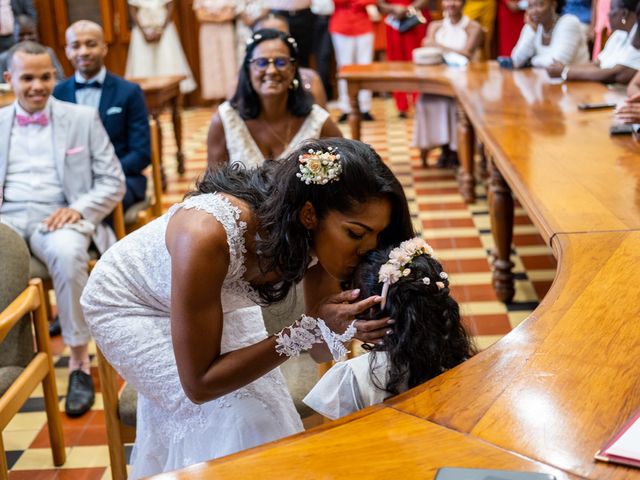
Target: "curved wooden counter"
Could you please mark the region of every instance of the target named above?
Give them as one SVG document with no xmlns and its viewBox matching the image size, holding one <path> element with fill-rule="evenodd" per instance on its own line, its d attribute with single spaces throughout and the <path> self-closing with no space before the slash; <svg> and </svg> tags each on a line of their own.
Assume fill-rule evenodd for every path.
<svg viewBox="0 0 640 480">
<path fill-rule="evenodd" d="M 549 85 L 536 83 L 536 72 L 503 72 L 486 65 L 459 72 L 450 81 L 479 137 L 485 142 L 503 191 L 492 193 L 508 197 L 512 188 L 552 246 L 558 261 L 558 273 L 549 293 L 530 317 L 493 346 L 458 367 L 398 397 L 345 418 L 280 441 L 162 476 L 183 479 L 235 479 L 253 475 L 278 478 L 432 478 L 438 468 L 448 466 L 505 469 L 553 473 L 557 478 L 640 479 L 640 470 L 593 461 L 593 455 L 640 406 L 640 167 L 640 150 L 629 138 L 609 139 L 607 129 L 611 112 L 577 112 L 576 102 L 601 100 L 607 92 L 600 84 Z M 526 88 L 517 84 L 528 79 L 535 82 Z M 499 97 L 494 89 L 497 81 L 500 85 Z"/>
</svg>

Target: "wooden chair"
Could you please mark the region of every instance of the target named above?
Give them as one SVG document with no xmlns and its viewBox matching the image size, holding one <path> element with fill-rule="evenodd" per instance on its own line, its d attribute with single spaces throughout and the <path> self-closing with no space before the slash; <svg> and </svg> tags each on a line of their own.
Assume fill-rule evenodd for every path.
<svg viewBox="0 0 640 480">
<path fill-rule="evenodd" d="M 112 478 L 114 480 L 126 480 L 127 476 L 125 451 L 124 444 L 135 442 L 136 426 L 137 392 L 127 384 L 119 388 L 118 383 L 118 376 L 116 372 L 97 347 L 98 368 L 103 401 Z"/>
<path fill-rule="evenodd" d="M 22 238 L 7 226 L 0 224 L 0 263 L 3 267 L 0 284 L 0 432 L 4 429 L 40 383 L 43 387 L 45 406 L 54 466 L 59 466 L 65 463 L 66 457 L 54 370 L 49 341 L 43 284 L 40 279 L 28 280 L 30 254 L 26 244 Z M 0 479 L 4 480 L 8 479 L 8 466 L 1 434 L 0 436 Z M 35 332 L 35 353 L 32 325 Z"/>
<path fill-rule="evenodd" d="M 151 144 L 151 185 L 152 195 L 147 194 L 147 196 L 144 200 L 133 205 L 125 212 L 124 221 L 127 233 L 129 233 L 158 217 L 162 215 L 162 191 L 160 147 L 160 139 L 159 126 L 157 121 L 152 117 L 149 121 Z"/>
</svg>

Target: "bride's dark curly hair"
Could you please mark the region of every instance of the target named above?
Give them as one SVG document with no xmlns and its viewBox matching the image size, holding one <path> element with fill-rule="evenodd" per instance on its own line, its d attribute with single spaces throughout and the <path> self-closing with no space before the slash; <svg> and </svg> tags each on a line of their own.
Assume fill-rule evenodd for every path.
<svg viewBox="0 0 640 480">
<path fill-rule="evenodd" d="M 373 312 L 370 318 L 382 318 L 388 316 L 394 319 L 393 333 L 385 337 L 383 345 L 364 345 L 365 349 L 371 351 L 370 372 L 374 371 L 379 361 L 377 352 L 387 352 L 389 374 L 386 386 L 381 384 L 374 374 L 370 375 L 375 386 L 393 395 L 414 387 L 461 363 L 476 353 L 476 348 L 462 325 L 458 304 L 450 295 L 448 278 L 441 278 L 442 266 L 434 257 L 424 254 L 414 258 L 409 266 L 411 273 L 390 285 L 384 310 Z M 353 287 L 361 289 L 360 298 L 381 294 L 383 284 L 378 281 L 379 268 L 388 261 L 391 247 L 370 251 L 361 261 L 353 275 Z M 442 289 L 435 283 L 441 281 Z M 430 279 L 426 284 L 424 278 Z"/>
<path fill-rule="evenodd" d="M 260 235 L 255 244 L 261 260 L 260 266 L 263 272 L 278 272 L 281 279 L 280 283 L 260 285 L 255 288 L 266 303 L 273 303 L 284 299 L 292 285 L 301 281 L 311 260 L 312 236 L 299 220 L 300 211 L 308 201 L 314 208 L 318 219 L 322 221 L 330 211 L 348 213 L 358 206 L 370 200 L 384 198 L 391 203 L 390 224 L 379 235 L 378 246 L 383 247 L 399 243 L 414 236 L 413 228 L 407 203 L 401 184 L 375 151 L 370 146 L 358 141 L 339 138 L 318 139 L 302 142 L 288 157 L 281 160 L 265 162 L 259 169 L 247 170 L 237 165 L 229 165 L 208 170 L 197 185 L 197 191 L 192 194 L 222 192 L 243 200 L 249 204 L 256 215 Z M 330 146 L 339 152 L 342 171 L 338 180 L 324 185 L 306 184 L 295 175 L 299 172 L 299 156 L 310 149 L 327 152 Z"/>
</svg>

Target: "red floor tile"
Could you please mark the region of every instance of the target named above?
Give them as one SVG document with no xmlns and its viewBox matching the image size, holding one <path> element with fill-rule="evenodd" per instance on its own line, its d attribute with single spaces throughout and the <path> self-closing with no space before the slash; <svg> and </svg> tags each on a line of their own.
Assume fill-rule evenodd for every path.
<svg viewBox="0 0 640 480">
<path fill-rule="evenodd" d="M 525 255 L 520 257 L 525 269 L 539 269 L 557 269 L 557 263 L 555 259 L 552 255 Z"/>
<path fill-rule="evenodd" d="M 513 238 L 513 244 L 517 246 L 529 246 L 542 245 L 546 245 L 545 241 L 542 238 L 539 234 L 515 234 Z"/>
<path fill-rule="evenodd" d="M 423 228 L 427 229 L 432 228 L 441 228 L 464 227 L 474 227 L 475 225 L 472 218 L 452 218 L 450 219 L 434 219 L 422 220 L 422 224 Z"/>
<path fill-rule="evenodd" d="M 435 249 L 441 249 L 464 248 L 471 248 L 482 247 L 482 243 L 479 237 L 469 237 L 449 238 L 445 238 L 429 239 L 428 236 L 424 239 Z"/>
<path fill-rule="evenodd" d="M 482 258 L 478 259 L 447 260 L 442 262 L 445 270 L 448 273 L 466 273 L 489 272 L 490 268 L 486 258 Z"/>
<path fill-rule="evenodd" d="M 535 290 L 539 300 L 542 300 L 546 295 L 551 287 L 552 281 L 532 281 L 533 286 Z"/>
<path fill-rule="evenodd" d="M 495 315 L 477 315 L 463 316 L 463 323 L 469 334 L 474 335 L 503 335 L 511 331 L 511 326 L 507 314 L 497 314 Z"/>
<path fill-rule="evenodd" d="M 452 285 L 451 288 L 453 298 L 458 302 L 498 301 L 494 288 L 490 285 L 475 285 L 471 286 L 457 285 Z"/>
<path fill-rule="evenodd" d="M 456 187 L 446 187 L 448 188 L 442 187 L 436 188 L 415 188 L 416 195 L 420 196 L 431 195 L 443 195 L 458 194 L 460 190 Z"/>
</svg>

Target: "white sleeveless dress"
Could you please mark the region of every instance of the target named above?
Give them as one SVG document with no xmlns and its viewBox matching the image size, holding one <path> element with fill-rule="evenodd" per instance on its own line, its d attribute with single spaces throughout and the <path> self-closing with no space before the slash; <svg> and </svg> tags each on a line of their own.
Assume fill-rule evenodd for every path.
<svg viewBox="0 0 640 480">
<path fill-rule="evenodd" d="M 247 168 L 255 168 L 263 164 L 266 160 L 249 131 L 244 121 L 229 102 L 224 102 L 218 108 L 218 113 L 222 121 L 227 149 L 229 156 L 229 164 L 238 163 L 242 164 Z M 323 126 L 329 116 L 328 112 L 318 105 L 314 104 L 311 111 L 281 156 L 283 158 L 290 154 L 302 140 L 319 138 Z"/>
<path fill-rule="evenodd" d="M 455 104 L 452 99 L 442 96 L 423 94 L 416 103 L 414 134 L 414 146 L 421 149 L 431 149 L 448 144 L 453 151 L 457 151 L 456 119 Z M 435 41 L 440 45 L 457 50 L 463 50 L 468 40 L 466 29 L 470 21 L 467 16 L 463 16 L 460 21 L 454 24 L 446 16 L 442 21 L 442 25 L 435 34 Z"/>
<path fill-rule="evenodd" d="M 222 289 L 223 323 L 221 353 L 227 352 L 254 344 L 267 337 L 260 307 L 255 305 L 256 293 L 243 278 L 246 223 L 239 221 L 240 210 L 221 194 L 204 194 L 192 197 L 173 207 L 168 213 L 129 235 L 108 250 L 92 272 L 81 300 L 86 320 L 98 346 L 120 375 L 138 391 L 136 444 L 133 453 L 131 479 L 172 470 L 229 454 L 302 431 L 303 427 L 280 370 L 275 369 L 248 385 L 218 399 L 199 405 L 192 403 L 186 396 L 179 380 L 170 332 L 171 259 L 165 244 L 166 227 L 171 216 L 179 209 L 196 209 L 211 213 L 226 230 L 230 256 L 230 266 Z"/>
</svg>

